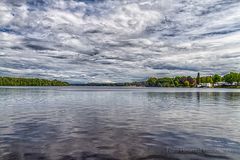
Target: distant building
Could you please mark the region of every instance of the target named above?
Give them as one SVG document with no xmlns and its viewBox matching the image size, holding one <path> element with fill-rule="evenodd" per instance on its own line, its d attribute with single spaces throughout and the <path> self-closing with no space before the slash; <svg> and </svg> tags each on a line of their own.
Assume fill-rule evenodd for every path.
<svg viewBox="0 0 240 160">
<path fill-rule="evenodd" d="M 225 83 L 227 82 L 216 82 L 215 84 L 214 82 L 214 87 L 219 87 L 229 85 Z"/>
<path fill-rule="evenodd" d="M 238 82 L 233 82 L 232 84 L 233 86 L 237 86 L 238 84 Z"/>
<path fill-rule="evenodd" d="M 201 88 L 210 88 L 214 86 L 210 83 L 201 83 L 196 87 Z"/>
<path fill-rule="evenodd" d="M 239 84 L 236 82 L 231 83 L 225 82 L 216 82 L 214 85 L 214 87 L 229 86 L 236 86 Z"/>
</svg>

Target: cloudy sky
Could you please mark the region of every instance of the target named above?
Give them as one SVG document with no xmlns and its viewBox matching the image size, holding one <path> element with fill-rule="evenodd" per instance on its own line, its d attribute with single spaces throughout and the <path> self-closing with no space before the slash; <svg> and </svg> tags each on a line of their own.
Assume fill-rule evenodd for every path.
<svg viewBox="0 0 240 160">
<path fill-rule="evenodd" d="M 198 71 L 206 75 L 214 73 L 224 74 L 230 71 L 240 71 L 240 0 L 235 0 L 0 0 L 0 76 L 38 77 L 51 79 L 55 78 L 71 82 L 117 82 L 142 80 L 150 76 L 191 75 L 195 76 Z"/>
</svg>

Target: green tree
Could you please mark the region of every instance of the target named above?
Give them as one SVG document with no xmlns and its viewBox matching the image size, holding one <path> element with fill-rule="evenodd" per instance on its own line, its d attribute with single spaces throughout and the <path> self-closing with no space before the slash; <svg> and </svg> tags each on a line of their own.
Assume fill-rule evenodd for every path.
<svg viewBox="0 0 240 160">
<path fill-rule="evenodd" d="M 155 77 L 152 77 L 147 80 L 147 85 L 151 87 L 153 87 L 157 86 L 157 81 L 159 80 Z"/>
<path fill-rule="evenodd" d="M 213 83 L 220 82 L 222 81 L 222 77 L 220 75 L 216 74 L 212 77 Z"/>
<path fill-rule="evenodd" d="M 185 81 L 184 84 L 185 87 L 189 87 L 190 85 L 189 81 Z"/>
<path fill-rule="evenodd" d="M 240 75 L 240 73 L 233 72 L 229 72 L 231 73 L 225 75 L 224 78 L 225 82 L 231 83 L 232 84 L 234 82 L 238 82 L 239 84 L 240 80 L 239 73 Z"/>
<path fill-rule="evenodd" d="M 174 79 L 173 78 L 165 77 L 163 78 L 158 78 L 157 82 L 157 86 L 162 87 L 174 87 L 175 86 L 174 83 Z"/>
<path fill-rule="evenodd" d="M 238 73 L 237 78 L 237 82 L 239 86 L 240 84 L 240 73 Z"/>
<path fill-rule="evenodd" d="M 206 77 L 201 77 L 200 79 L 201 83 L 207 83 L 207 81 Z"/>
<path fill-rule="evenodd" d="M 176 80 L 174 81 L 175 87 L 179 87 L 180 85 L 178 81 Z"/>
<path fill-rule="evenodd" d="M 7 77 L 0 77 L 0 86 L 65 86 L 70 85 L 66 82 L 59 81 L 57 80 L 52 80 L 54 81 L 49 80 L 34 78 L 23 78 Z"/>
<path fill-rule="evenodd" d="M 207 76 L 205 77 L 201 77 L 201 83 L 213 83 L 213 80 L 211 76 Z"/>
</svg>

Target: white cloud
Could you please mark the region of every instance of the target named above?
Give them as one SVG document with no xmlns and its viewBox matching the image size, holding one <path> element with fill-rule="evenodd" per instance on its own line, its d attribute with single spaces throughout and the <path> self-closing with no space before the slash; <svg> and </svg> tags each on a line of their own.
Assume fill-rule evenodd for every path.
<svg viewBox="0 0 240 160">
<path fill-rule="evenodd" d="M 6 3 L 0 2 L 0 26 L 8 24 L 13 18 L 13 15 L 11 13 L 11 8 L 6 5 L 4 4 Z"/>
</svg>

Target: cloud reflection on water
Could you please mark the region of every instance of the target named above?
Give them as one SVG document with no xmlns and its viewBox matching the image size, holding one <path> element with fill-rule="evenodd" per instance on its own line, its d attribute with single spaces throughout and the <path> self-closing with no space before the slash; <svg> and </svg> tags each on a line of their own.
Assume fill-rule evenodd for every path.
<svg viewBox="0 0 240 160">
<path fill-rule="evenodd" d="M 148 159 L 184 160 L 193 159 L 238 159 L 240 156 L 239 152 L 240 148 L 239 125 L 239 101 L 240 93 L 222 92 L 182 92 L 181 88 L 176 92 L 171 89 L 161 89 L 153 91 L 155 89 L 125 90 L 105 90 L 98 89 L 98 91 L 68 90 L 59 88 L 41 89 L 42 88 L 20 89 L 0 89 L 0 98 L 1 102 L 0 107 L 0 159 L 15 160 L 85 160 L 94 159 L 98 160 L 113 159 L 125 160 L 130 159 L 137 159 L 135 160 Z"/>
</svg>

